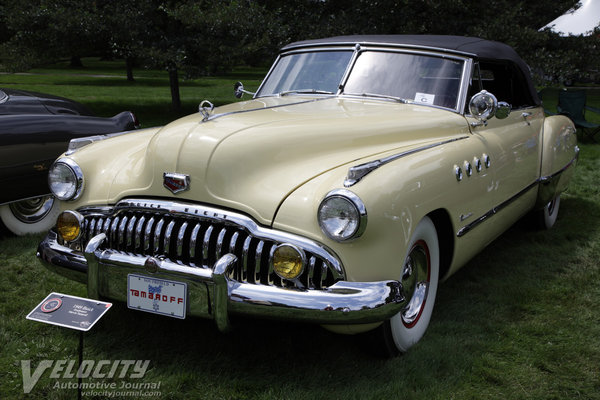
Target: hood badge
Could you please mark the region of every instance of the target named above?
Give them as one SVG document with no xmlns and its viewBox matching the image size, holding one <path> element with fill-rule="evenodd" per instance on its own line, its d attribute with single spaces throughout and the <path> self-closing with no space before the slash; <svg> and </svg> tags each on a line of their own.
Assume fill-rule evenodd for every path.
<svg viewBox="0 0 600 400">
<path fill-rule="evenodd" d="M 165 172 L 163 175 L 163 183 L 164 187 L 171 191 L 174 194 L 184 191 L 188 190 L 190 185 L 190 179 L 189 175 L 183 174 L 173 173 L 169 173 Z"/>
</svg>

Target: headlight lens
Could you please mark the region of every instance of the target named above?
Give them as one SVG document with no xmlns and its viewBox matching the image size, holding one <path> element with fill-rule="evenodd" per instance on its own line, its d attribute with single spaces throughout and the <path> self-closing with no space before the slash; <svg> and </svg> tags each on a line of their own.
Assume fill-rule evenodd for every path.
<svg viewBox="0 0 600 400">
<path fill-rule="evenodd" d="M 58 216 L 56 225 L 58 233 L 63 240 L 70 242 L 77 240 L 81 234 L 81 230 L 83 223 L 84 219 L 82 215 L 74 211 L 64 211 Z"/>
<path fill-rule="evenodd" d="M 55 197 L 61 200 L 73 200 L 79 197 L 81 193 L 83 185 L 83 174 L 79 166 L 74 161 L 65 158 L 61 158 L 54 163 L 49 170 L 48 181 L 49 187 Z"/>
<path fill-rule="evenodd" d="M 277 275 L 284 279 L 293 280 L 300 276 L 304 268 L 306 256 L 302 250 L 295 246 L 290 244 L 281 244 L 274 250 L 272 260 L 273 268 Z"/>
<path fill-rule="evenodd" d="M 363 203 L 357 195 L 347 190 L 334 190 L 328 194 L 321 203 L 318 210 L 318 220 L 322 231 L 331 239 L 337 241 L 344 241 L 359 237 L 364 231 L 366 227 L 367 217 L 366 209 Z"/>
</svg>

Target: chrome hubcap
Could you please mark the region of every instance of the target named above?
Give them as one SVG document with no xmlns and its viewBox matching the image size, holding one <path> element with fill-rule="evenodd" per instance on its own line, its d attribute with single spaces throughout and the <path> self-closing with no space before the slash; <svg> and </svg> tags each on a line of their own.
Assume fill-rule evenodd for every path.
<svg viewBox="0 0 600 400">
<path fill-rule="evenodd" d="M 547 204 L 548 215 L 551 216 L 554 214 L 556 203 L 556 197 Z"/>
<path fill-rule="evenodd" d="M 430 257 L 428 247 L 424 241 L 418 241 L 411 250 L 407 258 L 403 269 L 402 282 L 404 292 L 409 299 L 409 302 L 406 308 L 402 313 L 402 321 L 407 328 L 411 328 L 418 322 L 426 303 L 430 281 Z"/>
<path fill-rule="evenodd" d="M 20 221 L 27 224 L 33 224 L 43 219 L 51 210 L 55 200 L 53 196 L 46 196 L 24 200 L 9 204 L 9 207 L 13 215 Z"/>
</svg>

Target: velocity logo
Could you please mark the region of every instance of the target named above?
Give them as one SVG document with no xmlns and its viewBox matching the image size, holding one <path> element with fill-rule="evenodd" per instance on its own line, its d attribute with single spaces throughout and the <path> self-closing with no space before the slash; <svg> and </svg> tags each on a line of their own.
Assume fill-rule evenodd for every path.
<svg viewBox="0 0 600 400">
<path fill-rule="evenodd" d="M 25 394 L 30 393 L 45 372 L 51 370 L 49 377 L 53 379 L 63 379 L 84 378 L 105 379 L 118 378 L 139 379 L 144 377 L 149 366 L 150 360 L 83 360 L 79 369 L 75 365 L 75 360 L 42 360 L 32 372 L 31 360 L 21 360 L 21 365 L 23 380 L 23 389 Z"/>
</svg>

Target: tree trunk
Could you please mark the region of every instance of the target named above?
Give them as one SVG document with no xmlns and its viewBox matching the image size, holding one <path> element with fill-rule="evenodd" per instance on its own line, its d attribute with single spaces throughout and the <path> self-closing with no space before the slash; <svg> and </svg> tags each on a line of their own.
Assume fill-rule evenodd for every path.
<svg viewBox="0 0 600 400">
<path fill-rule="evenodd" d="M 126 66 L 127 76 L 127 80 L 131 82 L 134 81 L 133 70 L 134 61 L 133 57 L 127 57 L 126 60 Z"/>
<path fill-rule="evenodd" d="M 168 67 L 169 76 L 173 110 L 178 111 L 181 109 L 181 105 L 179 88 L 178 77 L 178 71 L 176 65 Z"/>
</svg>

